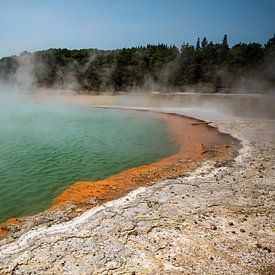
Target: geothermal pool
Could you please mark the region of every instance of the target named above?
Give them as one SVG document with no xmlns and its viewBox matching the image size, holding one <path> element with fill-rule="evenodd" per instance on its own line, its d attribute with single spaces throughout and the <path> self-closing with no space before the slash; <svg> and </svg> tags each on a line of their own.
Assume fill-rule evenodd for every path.
<svg viewBox="0 0 275 275">
<path fill-rule="evenodd" d="M 0 223 L 11 217 L 34 214 L 50 207 L 56 197 L 69 186 L 78 181 L 93 181 L 103 179 L 111 175 L 133 167 L 152 163 L 176 152 L 178 148 L 169 134 L 164 121 L 159 118 L 135 112 L 96 109 L 85 107 L 57 105 L 45 102 L 32 102 L 23 97 L 13 96 L 0 96 Z"/>
</svg>

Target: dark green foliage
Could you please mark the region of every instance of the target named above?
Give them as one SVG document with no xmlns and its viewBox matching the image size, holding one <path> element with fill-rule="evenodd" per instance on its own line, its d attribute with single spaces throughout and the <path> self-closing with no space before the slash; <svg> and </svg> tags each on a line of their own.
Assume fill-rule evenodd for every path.
<svg viewBox="0 0 275 275">
<path fill-rule="evenodd" d="M 13 75 L 15 74 L 18 66 L 16 57 L 12 56 L 14 57 L 5 57 L 0 60 L 0 79 L 4 80 L 6 82 L 10 81 L 12 76 Z"/>
<path fill-rule="evenodd" d="M 201 47 L 203 48 L 207 46 L 208 42 L 206 38 L 207 37 L 204 37 L 201 43 Z"/>
<path fill-rule="evenodd" d="M 271 48 L 275 46 L 275 33 L 272 38 L 268 40 L 268 41 L 265 46 L 266 50 L 267 49 Z"/>
<path fill-rule="evenodd" d="M 197 41 L 196 46 L 196 50 L 199 50 L 201 48 L 200 43 L 200 38 L 198 38 Z"/>
<path fill-rule="evenodd" d="M 142 46 L 109 51 L 94 49 L 71 50 L 65 49 L 51 49 L 32 53 L 24 52 L 19 56 L 5 57 L 0 60 L 0 79 L 9 82 L 15 81 L 19 66 L 31 73 L 36 87 L 56 88 L 54 87 L 69 88 L 77 90 L 93 91 L 120 90 L 129 91 L 148 87 L 148 82 L 154 83 L 154 89 L 159 86 L 163 90 L 184 90 L 185 85 L 192 85 L 200 83 L 212 83 L 216 88 L 231 87 L 233 83 L 241 77 L 248 76 L 261 79 L 274 85 L 275 79 L 273 67 L 275 63 L 275 35 L 264 45 L 253 43 L 247 44 L 241 43 L 229 48 L 226 34 L 220 44 L 215 44 L 204 37 L 201 42 L 199 37 L 195 46 L 183 43 L 179 50 L 176 46 L 170 46 L 163 44 Z M 29 58 L 29 62 L 25 61 Z"/>
<path fill-rule="evenodd" d="M 227 39 L 227 35 L 225 34 L 222 42 L 222 46 L 225 48 L 229 48 Z"/>
<path fill-rule="evenodd" d="M 260 44 L 253 43 L 249 44 L 245 44 L 241 43 L 243 44 L 238 44 L 233 47 L 232 48 L 228 57 L 227 58 L 227 63 L 231 69 L 239 68 L 254 67 L 258 65 L 264 54 L 264 50 Z"/>
</svg>

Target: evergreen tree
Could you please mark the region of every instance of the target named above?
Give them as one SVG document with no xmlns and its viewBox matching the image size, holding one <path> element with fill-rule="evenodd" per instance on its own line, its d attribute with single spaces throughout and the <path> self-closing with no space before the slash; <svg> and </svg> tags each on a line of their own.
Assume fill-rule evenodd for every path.
<svg viewBox="0 0 275 275">
<path fill-rule="evenodd" d="M 204 48 L 207 46 L 208 42 L 206 38 L 207 37 L 204 37 L 201 43 L 201 47 Z"/>
<path fill-rule="evenodd" d="M 225 48 L 229 48 L 227 39 L 227 35 L 225 34 L 223 38 L 222 44 Z"/>
<path fill-rule="evenodd" d="M 197 41 L 196 46 L 196 50 L 199 50 L 201 48 L 200 45 L 200 38 L 198 38 Z"/>
<path fill-rule="evenodd" d="M 179 50 L 175 45 L 169 46 L 163 44 L 142 46 L 113 50 L 84 49 L 80 50 L 52 49 L 31 53 L 24 52 L 19 56 L 13 56 L 0 59 L 0 81 L 13 83 L 18 69 L 25 70 L 20 59 L 29 58 L 33 65 L 33 76 L 35 87 L 46 87 L 50 88 L 59 87 L 66 87 L 71 78 L 77 84 L 74 89 L 89 91 L 105 91 L 109 89 L 128 91 L 136 87 L 143 87 L 148 79 L 152 80 L 160 87 L 183 90 L 185 85 L 194 84 L 201 82 L 213 83 L 217 87 L 229 87 L 240 78 L 253 75 L 268 84 L 275 85 L 273 65 L 275 61 L 275 35 L 263 46 L 256 43 L 241 43 L 229 48 L 226 33 L 221 43 L 217 44 L 210 42 L 204 37 L 202 41 L 198 38 L 195 46 L 184 43 Z"/>
<path fill-rule="evenodd" d="M 275 46 L 275 33 L 274 33 L 272 38 L 268 40 L 268 41 L 265 45 L 265 47 L 266 49 L 271 47 L 274 46 Z"/>
</svg>

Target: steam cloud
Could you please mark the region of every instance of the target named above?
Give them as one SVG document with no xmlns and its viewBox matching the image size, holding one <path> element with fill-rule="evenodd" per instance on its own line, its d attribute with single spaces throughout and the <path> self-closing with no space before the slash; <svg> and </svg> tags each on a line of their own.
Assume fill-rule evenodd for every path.
<svg viewBox="0 0 275 275">
<path fill-rule="evenodd" d="M 169 86 L 169 77 L 177 65 L 174 60 L 169 63 L 160 69 L 158 73 L 161 80 L 157 82 L 150 74 L 146 75 L 142 85 L 134 85 L 131 89 L 131 94 L 120 94 L 115 97 L 101 96 L 94 97 L 91 104 L 104 105 L 141 106 L 146 107 L 197 108 L 226 113 L 231 115 L 255 117 L 275 118 L 274 100 L 275 96 L 271 94 L 274 89 L 268 82 L 263 81 L 262 75 L 255 75 L 252 71 L 241 77 L 231 85 L 233 93 L 241 95 L 227 95 L 195 94 L 199 92 L 205 93 L 213 91 L 213 86 L 209 83 L 199 83 L 196 85 L 190 85 L 185 87 L 185 94 L 177 95 L 178 90 Z M 51 88 L 41 87 L 40 83 L 43 79 L 44 75 L 48 74 L 49 69 L 44 60 L 35 54 L 24 52 L 16 58 L 17 66 L 10 78 L 6 79 L 6 83 L 0 85 L 0 99 L 1 117 L 7 110 L 7 106 L 21 100 L 18 96 L 27 94 L 52 96 L 63 95 L 69 96 L 81 92 L 81 87 L 85 86 L 85 79 L 80 80 L 76 72 L 80 70 L 89 72 L 98 58 L 98 54 L 92 51 L 89 57 L 84 64 L 80 64 L 75 60 L 58 69 L 54 72 L 55 80 Z M 97 75 L 103 80 L 101 89 L 112 93 L 115 89 L 108 82 L 109 77 L 116 68 L 114 67 L 104 67 L 101 71 L 97 71 Z M 262 74 L 272 78 L 274 73 L 275 59 L 265 59 L 265 64 Z M 222 78 L 225 83 L 232 80 L 230 73 L 225 69 L 220 68 L 216 73 Z M 265 92 L 265 95 L 257 95 L 249 96 L 240 94 L 248 91 L 256 94 L 259 90 Z M 56 96 L 55 100 L 60 100 Z"/>
</svg>

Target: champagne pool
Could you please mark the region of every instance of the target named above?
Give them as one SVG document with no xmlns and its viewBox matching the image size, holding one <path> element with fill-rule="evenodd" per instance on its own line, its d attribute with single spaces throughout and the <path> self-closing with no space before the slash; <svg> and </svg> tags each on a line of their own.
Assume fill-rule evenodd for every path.
<svg viewBox="0 0 275 275">
<path fill-rule="evenodd" d="M 0 95 L 0 223 L 8 219 L 8 218 L 34 214 L 50 207 L 56 197 L 69 186 L 78 181 L 96 181 L 130 168 L 155 162 L 176 152 L 178 147 L 170 135 L 164 121 L 159 118 L 135 112 L 103 109 L 95 109 L 90 107 L 68 106 L 60 105 L 44 102 L 33 102 L 18 96 Z"/>
</svg>

